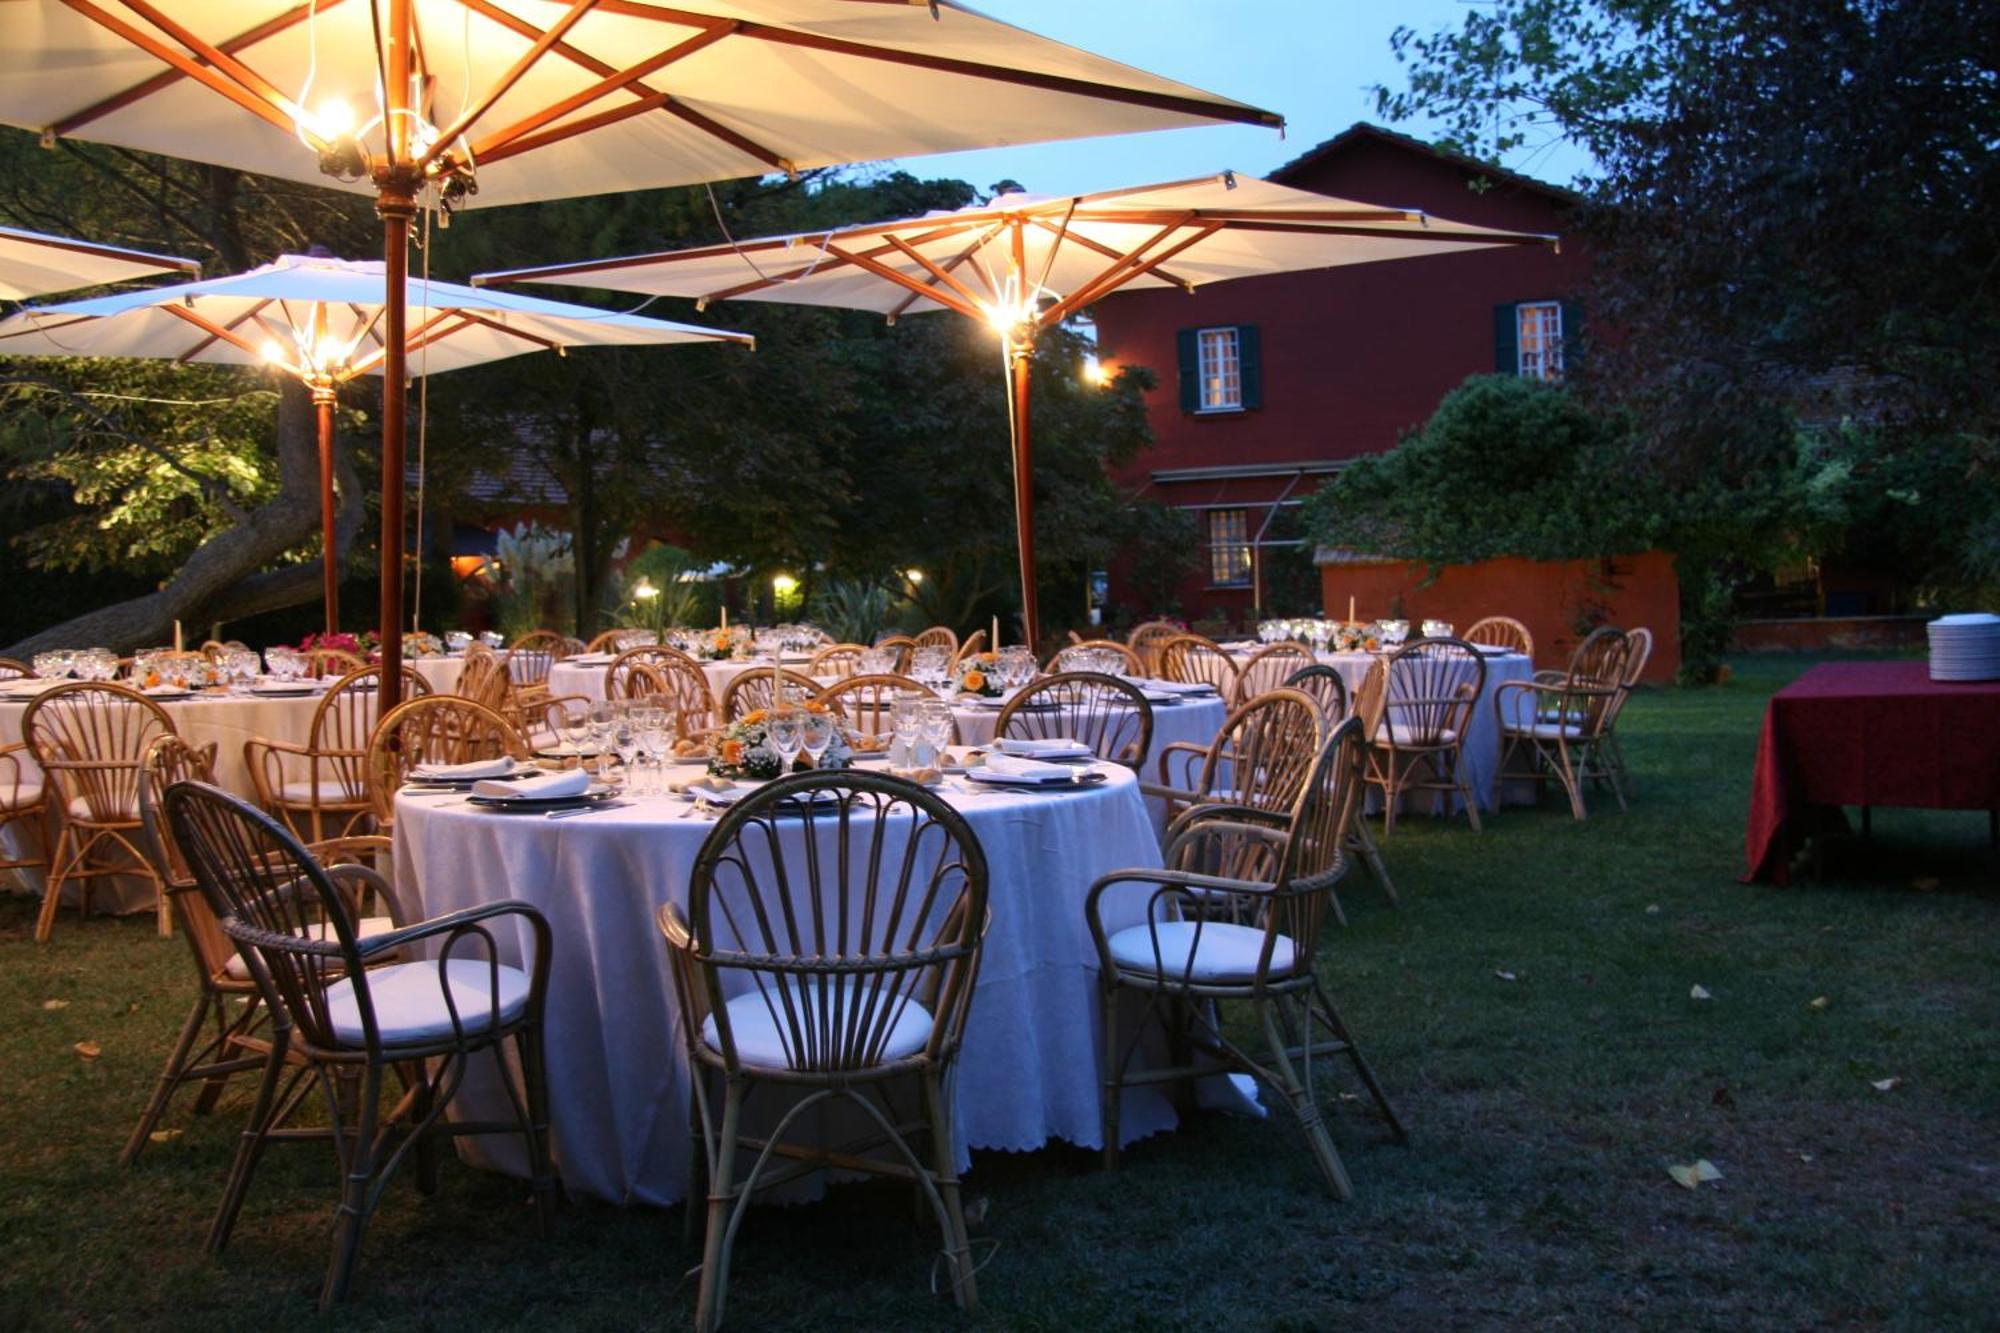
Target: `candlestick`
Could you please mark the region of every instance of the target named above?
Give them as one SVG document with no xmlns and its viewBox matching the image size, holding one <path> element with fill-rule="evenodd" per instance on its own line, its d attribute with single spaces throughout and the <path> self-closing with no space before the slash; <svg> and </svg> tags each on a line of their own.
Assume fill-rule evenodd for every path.
<svg viewBox="0 0 2000 1333">
<path fill-rule="evenodd" d="M 998 618 L 995 614 L 992 618 L 989 648 L 996 653 L 1000 647 L 1000 623 Z"/>
<path fill-rule="evenodd" d="M 177 618 L 173 623 L 174 651 L 178 653 L 184 651 L 183 631 L 181 623 Z"/>
<path fill-rule="evenodd" d="M 1355 623 L 1356 619 L 1356 606 L 1354 596 L 1350 594 L 1348 614 L 1347 619 L 1348 623 Z"/>
<path fill-rule="evenodd" d="M 720 626 L 725 632 L 728 628 L 728 623 L 726 603 L 721 605 L 721 617 Z"/>
</svg>

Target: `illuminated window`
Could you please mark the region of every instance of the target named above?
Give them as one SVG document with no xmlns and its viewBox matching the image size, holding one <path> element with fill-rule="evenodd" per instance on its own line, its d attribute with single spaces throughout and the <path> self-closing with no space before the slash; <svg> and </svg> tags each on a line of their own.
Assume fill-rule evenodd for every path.
<svg viewBox="0 0 2000 1333">
<path fill-rule="evenodd" d="M 1209 511 L 1207 519 L 1209 544 L 1210 581 L 1213 586 L 1249 586 L 1252 574 L 1252 545 L 1249 534 L 1248 511 L 1244 509 L 1219 509 Z"/>
<path fill-rule="evenodd" d="M 1523 302 L 1516 307 L 1517 368 L 1520 377 L 1545 380 L 1559 380 L 1563 374 L 1563 336 L 1561 306 L 1557 301 Z"/>
<path fill-rule="evenodd" d="M 1241 410 L 1243 403 L 1239 331 L 1235 326 L 1200 329 L 1197 334 L 1199 411 Z"/>
</svg>

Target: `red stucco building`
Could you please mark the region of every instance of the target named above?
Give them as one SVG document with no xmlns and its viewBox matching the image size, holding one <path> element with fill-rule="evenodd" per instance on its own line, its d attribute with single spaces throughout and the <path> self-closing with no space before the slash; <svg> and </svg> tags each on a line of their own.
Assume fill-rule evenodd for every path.
<svg viewBox="0 0 2000 1333">
<path fill-rule="evenodd" d="M 1586 256 L 1567 243 L 1560 248 L 1507 247 L 1224 282 L 1187 294 L 1171 289 L 1127 290 L 1100 301 L 1093 310 L 1104 365 L 1147 364 L 1158 378 L 1148 406 L 1155 445 L 1118 478 L 1135 494 L 1195 513 L 1201 527 L 1201 567 L 1180 589 L 1181 612 L 1190 617 L 1297 613 L 1301 597 L 1317 605 L 1318 578 L 1304 568 L 1295 521 L 1298 500 L 1350 458 L 1390 449 L 1401 433 L 1425 421 L 1443 395 L 1472 373 L 1559 373 L 1563 331 L 1575 329 L 1578 313 L 1567 297 L 1579 289 Z M 1516 231 L 1562 234 L 1572 194 L 1367 124 L 1358 124 L 1270 174 L 1287 186 Z M 1113 607 L 1127 600 L 1114 577 Z"/>
</svg>

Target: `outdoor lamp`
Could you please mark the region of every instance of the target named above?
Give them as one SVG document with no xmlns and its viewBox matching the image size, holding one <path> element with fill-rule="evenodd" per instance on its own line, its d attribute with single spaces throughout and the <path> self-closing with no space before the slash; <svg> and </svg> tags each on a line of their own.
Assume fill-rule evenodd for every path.
<svg viewBox="0 0 2000 1333">
<path fill-rule="evenodd" d="M 659 590 L 652 585 L 649 580 L 643 576 L 633 591 L 633 597 L 637 600 L 645 601 L 653 599 L 659 596 Z"/>
</svg>

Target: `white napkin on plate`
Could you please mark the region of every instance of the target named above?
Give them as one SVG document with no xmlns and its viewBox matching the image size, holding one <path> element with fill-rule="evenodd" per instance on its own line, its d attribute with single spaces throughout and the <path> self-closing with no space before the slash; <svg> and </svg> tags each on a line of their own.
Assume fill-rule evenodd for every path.
<svg viewBox="0 0 2000 1333">
<path fill-rule="evenodd" d="M 589 790 L 591 777 L 584 769 L 577 769 L 546 773 L 536 777 L 513 781 L 480 781 L 473 784 L 471 794 L 476 796 L 526 800 L 542 800 L 584 795 Z"/>
<path fill-rule="evenodd" d="M 450 764 L 421 764 L 412 769 L 410 776 L 416 780 L 433 779 L 462 780 L 500 777 L 515 771 L 515 761 L 512 757 L 503 756 L 495 758 Z"/>
<path fill-rule="evenodd" d="M 994 743 L 994 748 L 1004 754 L 1032 759 L 1075 757 L 1084 757 L 1092 753 L 1089 747 L 1072 738 L 1049 738 L 1039 739 L 1001 738 Z"/>
<path fill-rule="evenodd" d="M 1169 694 L 1204 694 L 1217 692 L 1215 686 L 1205 682 L 1178 682 L 1155 678 L 1130 676 L 1126 676 L 1122 678 L 1145 691 Z"/>
<path fill-rule="evenodd" d="M 989 754 L 984 767 L 988 773 L 1002 777 L 1041 781 L 1071 781 L 1075 776 L 1075 770 L 1065 766 L 1001 754 Z"/>
</svg>

